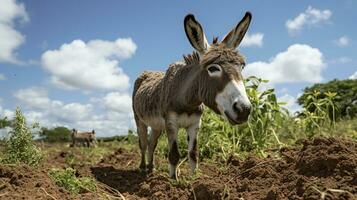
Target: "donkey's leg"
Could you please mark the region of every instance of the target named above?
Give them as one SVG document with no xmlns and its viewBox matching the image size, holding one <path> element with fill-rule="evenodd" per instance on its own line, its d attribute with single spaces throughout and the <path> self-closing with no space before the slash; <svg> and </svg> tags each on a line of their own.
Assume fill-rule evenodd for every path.
<svg viewBox="0 0 357 200">
<path fill-rule="evenodd" d="M 197 167 L 198 154 L 197 147 L 198 143 L 197 142 L 197 136 L 200 125 L 199 121 L 198 123 L 193 124 L 186 129 L 187 130 L 188 138 L 188 158 L 190 165 L 190 166 L 192 173 L 194 173 Z"/>
<path fill-rule="evenodd" d="M 178 129 L 177 125 L 175 120 L 171 119 L 167 119 L 166 122 L 165 127 L 166 125 L 166 130 L 168 138 L 169 148 L 169 174 L 171 178 L 177 179 L 176 174 L 176 170 L 180 155 L 179 155 L 177 139 Z"/>
<path fill-rule="evenodd" d="M 150 133 L 150 137 L 148 147 L 148 172 L 152 172 L 152 171 L 154 168 L 154 155 L 155 149 L 157 145 L 158 139 L 161 134 L 161 131 L 159 130 L 151 129 Z"/>
<path fill-rule="evenodd" d="M 137 121 L 137 130 L 139 138 L 139 144 L 141 152 L 141 158 L 140 169 L 146 170 L 146 161 L 145 156 L 147 148 L 147 142 L 148 144 L 147 137 L 147 126 L 143 123 L 139 121 Z"/>
</svg>

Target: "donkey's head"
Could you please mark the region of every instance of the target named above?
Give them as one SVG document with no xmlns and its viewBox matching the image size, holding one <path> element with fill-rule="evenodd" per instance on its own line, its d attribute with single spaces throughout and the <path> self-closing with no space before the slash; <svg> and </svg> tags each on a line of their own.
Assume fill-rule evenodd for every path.
<svg viewBox="0 0 357 200">
<path fill-rule="evenodd" d="M 247 96 L 241 72 L 245 65 L 244 57 L 239 52 L 235 50 L 241 42 L 249 26 L 252 16 L 248 11 L 243 18 L 224 38 L 220 43 L 216 38 L 211 45 L 208 43 L 202 27 L 192 14 L 190 14 L 185 17 L 184 24 L 186 34 L 192 46 L 198 51 L 200 59 L 199 63 L 200 71 L 198 76 L 199 82 L 199 95 L 204 104 L 213 110 L 218 114 L 224 115 L 228 119 L 231 124 L 238 124 L 247 121 L 251 108 L 251 104 Z"/>
</svg>

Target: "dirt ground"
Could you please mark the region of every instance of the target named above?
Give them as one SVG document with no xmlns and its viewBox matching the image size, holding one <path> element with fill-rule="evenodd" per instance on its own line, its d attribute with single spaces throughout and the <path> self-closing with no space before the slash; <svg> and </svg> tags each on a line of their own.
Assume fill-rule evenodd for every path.
<svg viewBox="0 0 357 200">
<path fill-rule="evenodd" d="M 301 141 L 294 147 L 281 149 L 278 156 L 265 158 L 249 157 L 243 160 L 233 157 L 227 163 L 202 161 L 199 165 L 200 170 L 196 176 L 191 176 L 186 162 L 180 166 L 179 181 L 170 180 L 167 175 L 167 161 L 163 158 L 156 158 L 157 171 L 150 175 L 140 172 L 137 168 L 140 158 L 136 149 L 130 150 L 120 147 L 94 164 L 86 163 L 73 164 L 78 176 L 91 176 L 96 179 L 101 192 L 87 192 L 76 195 L 72 195 L 65 190 L 55 185 L 47 174 L 52 167 L 65 168 L 68 155 L 75 153 L 71 148 L 59 149 L 50 153 L 44 164 L 39 167 L 33 168 L 25 166 L 0 165 L 0 199 L 113 199 L 121 194 L 127 199 L 242 199 L 246 200 L 261 199 L 271 200 L 282 199 L 357 199 L 357 141 L 318 138 L 311 141 Z"/>
</svg>

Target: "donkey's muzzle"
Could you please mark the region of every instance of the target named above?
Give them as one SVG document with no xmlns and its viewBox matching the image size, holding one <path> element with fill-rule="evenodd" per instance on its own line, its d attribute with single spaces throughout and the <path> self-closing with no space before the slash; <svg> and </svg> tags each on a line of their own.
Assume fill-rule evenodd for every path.
<svg viewBox="0 0 357 200">
<path fill-rule="evenodd" d="M 251 105 L 240 104 L 237 102 L 236 101 L 233 105 L 233 110 L 236 114 L 237 116 L 238 117 L 234 120 L 240 123 L 246 122 L 247 121 L 251 111 Z"/>
</svg>

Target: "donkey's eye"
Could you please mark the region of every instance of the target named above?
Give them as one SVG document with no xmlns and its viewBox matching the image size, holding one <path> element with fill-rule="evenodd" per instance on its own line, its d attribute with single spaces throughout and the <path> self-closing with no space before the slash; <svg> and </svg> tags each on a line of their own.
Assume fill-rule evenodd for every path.
<svg viewBox="0 0 357 200">
<path fill-rule="evenodd" d="M 213 65 L 209 67 L 208 70 L 210 73 L 213 73 L 221 71 L 220 67 L 216 65 Z"/>
<path fill-rule="evenodd" d="M 220 77 L 222 74 L 222 70 L 221 66 L 220 66 L 217 64 L 213 64 L 211 65 L 207 68 L 208 74 L 212 77 Z"/>
<path fill-rule="evenodd" d="M 243 62 L 240 66 L 241 70 L 243 70 L 245 68 L 246 64 L 244 63 Z"/>
</svg>

